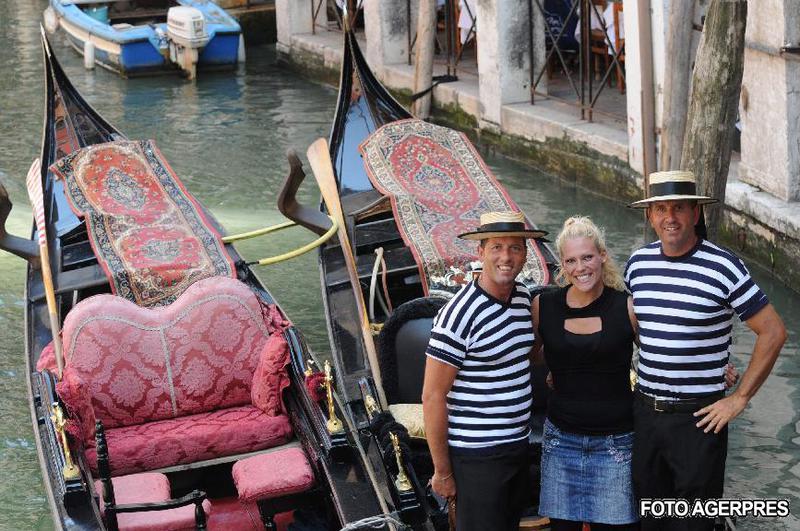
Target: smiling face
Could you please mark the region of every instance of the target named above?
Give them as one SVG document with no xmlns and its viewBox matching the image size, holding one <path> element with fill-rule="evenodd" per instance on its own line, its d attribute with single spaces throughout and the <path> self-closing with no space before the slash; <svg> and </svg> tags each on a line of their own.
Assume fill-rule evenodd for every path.
<svg viewBox="0 0 800 531">
<path fill-rule="evenodd" d="M 592 239 L 585 237 L 578 237 L 565 240 L 561 252 L 561 266 L 568 282 L 580 291 L 588 293 L 600 293 L 603 288 L 603 265 L 606 260 L 606 253 L 598 250 Z"/>
<path fill-rule="evenodd" d="M 659 201 L 652 204 L 647 211 L 649 221 L 661 241 L 664 254 L 668 256 L 680 256 L 690 251 L 697 241 L 697 237 L 694 228 L 699 219 L 700 211 L 697 202 L 688 200 L 677 200 L 675 201 Z"/>
<path fill-rule="evenodd" d="M 506 300 L 510 294 L 516 278 L 521 271 L 526 261 L 527 247 L 524 239 L 520 237 L 499 237 L 484 240 L 478 249 L 478 255 L 483 264 L 483 268 L 479 282 L 480 286 L 491 295 L 501 300 Z"/>
</svg>

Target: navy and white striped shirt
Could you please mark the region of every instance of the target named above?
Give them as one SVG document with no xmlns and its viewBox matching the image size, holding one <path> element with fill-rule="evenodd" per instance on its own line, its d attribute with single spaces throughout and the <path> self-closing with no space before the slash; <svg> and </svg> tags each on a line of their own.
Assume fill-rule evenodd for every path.
<svg viewBox="0 0 800 531">
<path fill-rule="evenodd" d="M 638 321 L 640 342 L 638 386 L 644 394 L 667 399 L 690 399 L 725 390 L 724 373 L 729 356 L 734 312 L 744 322 L 768 304 L 768 299 L 753 281 L 743 262 L 735 254 L 701 238 L 691 251 L 680 257 L 668 257 L 663 254 L 659 240 L 635 252 L 626 264 L 625 281 L 633 297 L 634 312 Z"/>
<path fill-rule="evenodd" d="M 466 449 L 487 448 L 528 438 L 532 393 L 529 356 L 534 340 L 530 309 L 531 297 L 527 287 L 517 282 L 509 303 L 501 302 L 484 291 L 474 280 L 462 288 L 439 312 L 435 319 L 426 355 L 459 369 L 448 397 L 448 442 L 451 447 Z"/>
</svg>

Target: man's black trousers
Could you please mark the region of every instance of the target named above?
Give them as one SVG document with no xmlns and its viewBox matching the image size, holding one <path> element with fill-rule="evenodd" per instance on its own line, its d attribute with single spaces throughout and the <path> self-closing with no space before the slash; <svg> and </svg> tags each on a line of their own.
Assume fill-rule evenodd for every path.
<svg viewBox="0 0 800 531">
<path fill-rule="evenodd" d="M 684 499 L 690 502 L 697 499 L 721 498 L 723 493 L 724 475 L 727 452 L 728 430 L 727 426 L 717 434 L 704 432 L 695 425 L 703 417 L 694 417 L 691 412 L 660 412 L 638 400 L 634 400 L 634 438 L 632 467 L 634 490 L 638 499 L 653 499 L 657 498 Z M 665 530 L 712 530 L 714 519 L 685 518 L 642 518 L 642 531 Z"/>
<path fill-rule="evenodd" d="M 456 500 L 456 523 L 457 531 L 517 531 L 523 510 L 533 503 L 532 496 L 533 491 L 530 478 L 531 451 L 526 439 L 521 443 L 514 443 L 495 453 L 467 454 L 459 454 L 451 451 L 451 459 L 457 491 Z"/>
</svg>

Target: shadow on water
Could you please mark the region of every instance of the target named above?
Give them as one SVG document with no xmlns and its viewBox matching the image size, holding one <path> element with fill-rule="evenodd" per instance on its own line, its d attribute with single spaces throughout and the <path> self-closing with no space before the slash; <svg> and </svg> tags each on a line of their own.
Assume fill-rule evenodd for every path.
<svg viewBox="0 0 800 531">
<path fill-rule="evenodd" d="M 335 90 L 306 81 L 274 66 L 274 47 L 249 48 L 247 65 L 239 72 L 202 74 L 194 84 L 172 76 L 125 80 L 103 70 L 84 71 L 80 57 L 57 38 L 54 49 L 77 88 L 105 117 L 132 138 L 154 138 L 189 190 L 233 233 L 283 221 L 275 206 L 278 189 L 286 173 L 285 151 L 292 147 L 302 153 L 316 137 L 327 136 L 335 105 Z M 0 529 L 51 528 L 38 466 L 25 389 L 23 341 L 22 335 L 24 263 L 3 252 L 0 257 L 0 467 L 6 478 L 0 485 Z M 798 422 L 798 331 L 790 330 L 791 338 L 771 378 L 732 430 L 728 468 L 728 494 L 737 497 L 788 497 L 800 512 L 800 478 Z M 0 175 L 16 205 L 7 224 L 16 235 L 30 233 L 30 213 L 23 180 L 31 160 L 38 155 L 41 138 L 43 81 L 37 22 L 47 2 L 0 1 L 0 74 L 0 115 L 5 126 L 0 129 Z M 486 161 L 534 223 L 555 235 L 565 217 L 578 213 L 589 215 L 606 228 L 609 245 L 620 263 L 642 243 L 642 215 L 508 160 L 490 155 Z M 261 269 L 258 273 L 318 353 L 328 351 L 315 254 L 309 254 L 293 261 Z M 314 237 L 294 227 L 265 240 L 247 240 L 237 247 L 248 260 L 280 253 Z M 797 297 L 758 269 L 753 273 L 791 327 L 800 317 Z M 733 358 L 740 369 L 745 367 L 753 340 L 744 327 L 737 327 Z M 800 523 L 794 516 L 782 522 L 747 522 L 744 529 L 798 528 Z M 299 200 L 314 205 L 319 197 L 311 178 L 299 191 Z"/>
</svg>

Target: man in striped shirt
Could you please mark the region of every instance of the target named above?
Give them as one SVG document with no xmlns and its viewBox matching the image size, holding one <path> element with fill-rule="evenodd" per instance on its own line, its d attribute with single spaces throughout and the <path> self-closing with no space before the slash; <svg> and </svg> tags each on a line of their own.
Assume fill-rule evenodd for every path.
<svg viewBox="0 0 800 531">
<path fill-rule="evenodd" d="M 528 439 L 532 392 L 530 374 L 530 354 L 534 339 L 530 311 L 531 297 L 526 287 L 515 280 L 525 263 L 527 252 L 525 238 L 542 237 L 544 232 L 525 229 L 524 216 L 518 212 L 482 214 L 480 227 L 477 231 L 460 235 L 462 239 L 479 240 L 478 254 L 484 265 L 479 279 L 468 283 L 442 308 L 435 319 L 428 348 L 422 399 L 426 434 L 435 470 L 431 482 L 434 492 L 449 499 L 456 497 L 456 526 L 459 531 L 517 530 L 522 511 L 532 495 L 529 474 L 531 457 Z"/>
<path fill-rule="evenodd" d="M 768 376 L 786 337 L 785 326 L 765 295 L 753 281 L 743 262 L 732 252 L 697 235 L 696 228 L 701 216 L 700 205 L 715 202 L 711 198 L 697 194 L 692 172 L 670 171 L 650 174 L 650 197 L 631 206 L 647 209 L 647 216 L 659 239 L 632 254 L 626 266 L 625 280 L 632 295 L 640 342 L 637 388 L 634 410 L 633 481 L 638 498 L 681 498 L 690 500 L 722 497 L 727 446 L 727 424 L 741 412 Z M 725 367 L 728 362 L 734 313 L 756 333 L 757 338 L 749 364 L 736 391 L 725 398 Z M 705 519 L 659 520 L 643 518 L 642 529 L 712 529 L 713 521 Z"/>
</svg>

